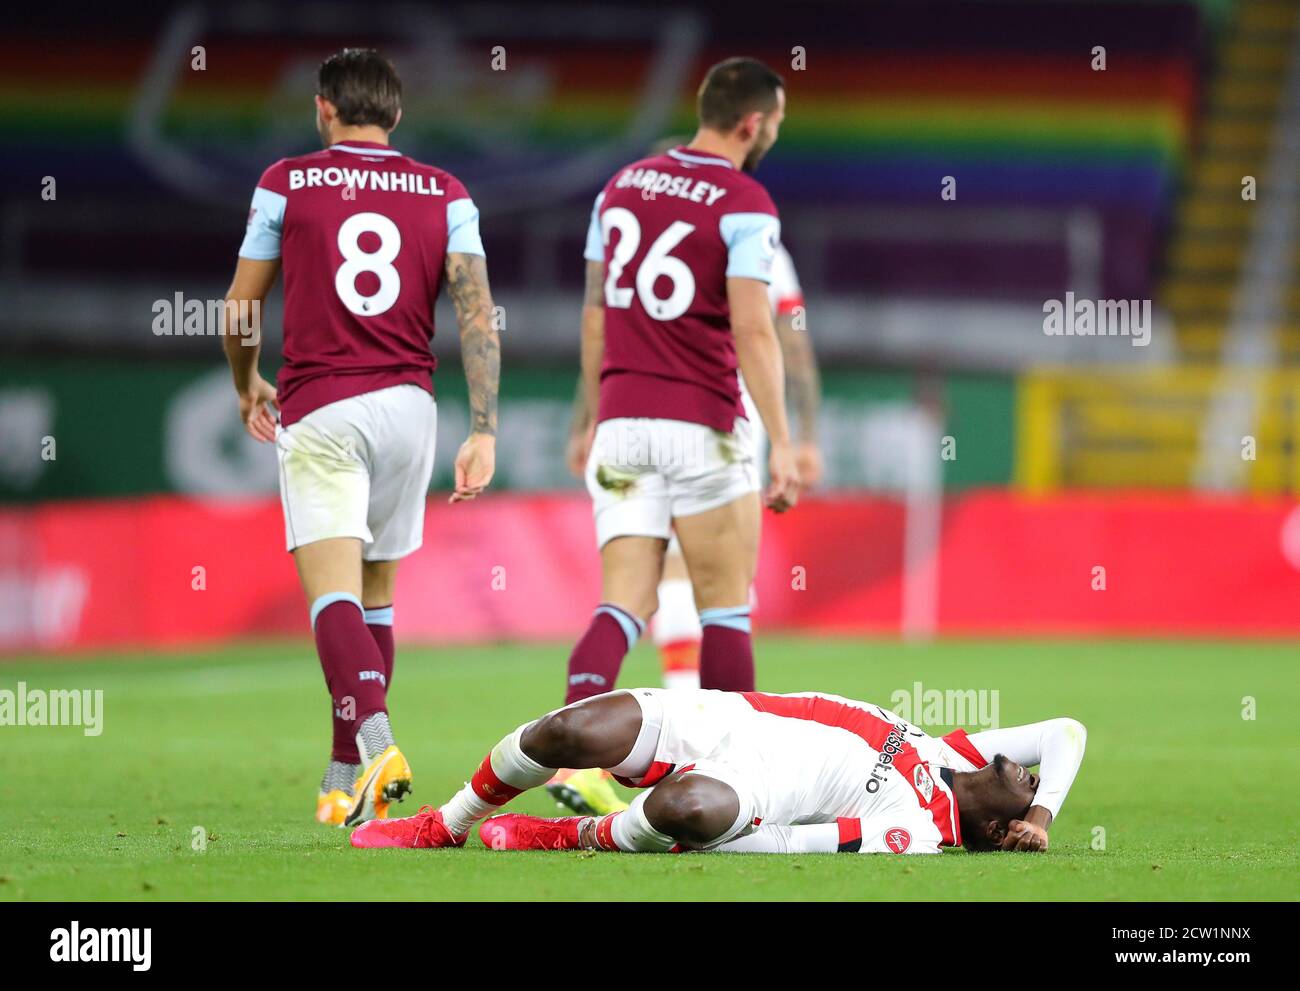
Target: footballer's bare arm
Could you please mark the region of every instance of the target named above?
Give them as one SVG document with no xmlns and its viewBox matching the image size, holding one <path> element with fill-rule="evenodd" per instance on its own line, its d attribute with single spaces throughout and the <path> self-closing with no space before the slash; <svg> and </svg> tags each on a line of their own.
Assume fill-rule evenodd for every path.
<svg viewBox="0 0 1300 991">
<path fill-rule="evenodd" d="M 258 372 L 261 338 L 261 310 L 280 270 L 280 259 L 263 260 L 240 257 L 232 283 L 226 295 L 222 341 L 224 351 L 231 369 L 239 402 L 241 417 L 250 435 L 259 441 L 273 442 L 275 438 L 275 419 L 269 409 L 276 405 L 276 389 L 262 378 Z"/>
<path fill-rule="evenodd" d="M 588 424 L 593 419 L 598 403 L 600 369 L 603 362 L 605 305 L 604 298 L 605 262 L 588 260 L 586 264 L 584 297 L 581 324 L 581 355 L 583 408 Z"/>
<path fill-rule="evenodd" d="M 494 307 L 489 286 L 485 259 L 482 255 L 452 252 L 447 255 L 446 266 L 448 292 L 456 311 L 460 330 L 462 359 L 468 387 L 471 412 L 471 433 L 496 434 L 500 362 L 500 340 L 494 321 Z"/>
<path fill-rule="evenodd" d="M 494 307 L 488 282 L 485 257 L 477 254 L 454 252 L 447 255 L 445 266 L 448 292 L 455 308 L 460 330 L 462 359 L 469 393 L 471 427 L 470 435 L 458 451 L 455 463 L 455 489 L 450 499 L 452 503 L 473 500 L 488 486 L 494 474 L 500 364 L 500 340 L 494 317 Z"/>
<path fill-rule="evenodd" d="M 603 262 L 587 261 L 580 336 L 581 340 L 580 370 L 573 399 L 569 434 L 566 446 L 566 463 L 574 476 L 581 479 L 584 475 L 594 431 L 595 398 L 598 392 L 600 366 L 603 359 L 603 327 L 604 311 L 603 288 L 605 270 Z"/>
<path fill-rule="evenodd" d="M 822 461 L 817 442 L 817 421 L 821 400 L 821 382 L 817 363 L 810 336 L 806 331 L 794 327 L 794 313 L 783 313 L 775 319 L 776 333 L 781 346 L 786 378 L 786 397 L 798 425 L 798 442 L 796 452 L 802 486 L 817 485 L 822 475 Z"/>
<path fill-rule="evenodd" d="M 740 370 L 769 436 L 769 486 L 764 495 L 765 504 L 779 512 L 794 506 L 798 495 L 799 477 L 785 410 L 783 361 L 773 322 L 766 284 L 758 280 L 744 277 L 729 277 L 726 281 L 732 331 Z"/>
<path fill-rule="evenodd" d="M 574 399 L 572 403 L 571 418 L 568 437 L 566 444 L 566 464 L 573 475 L 581 480 L 584 476 L 586 463 L 590 449 L 591 419 L 588 413 L 585 397 L 585 383 L 580 372 L 576 383 Z"/>
</svg>

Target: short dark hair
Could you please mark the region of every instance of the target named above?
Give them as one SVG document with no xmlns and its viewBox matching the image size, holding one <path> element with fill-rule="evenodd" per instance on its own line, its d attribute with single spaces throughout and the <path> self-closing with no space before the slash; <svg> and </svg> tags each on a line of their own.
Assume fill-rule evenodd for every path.
<svg viewBox="0 0 1300 991">
<path fill-rule="evenodd" d="M 777 90 L 784 86 L 783 78 L 759 60 L 746 57 L 733 57 L 719 63 L 710 68 L 699 88 L 697 96 L 698 115 L 701 125 L 725 132 L 735 127 L 745 115 L 756 111 L 770 113 L 777 105 Z"/>
<path fill-rule="evenodd" d="M 318 76 L 318 95 L 335 105 L 341 123 L 351 126 L 376 125 L 388 130 L 395 128 L 401 102 L 401 81 L 393 65 L 375 50 L 348 48 L 329 57 L 320 66 Z"/>
</svg>

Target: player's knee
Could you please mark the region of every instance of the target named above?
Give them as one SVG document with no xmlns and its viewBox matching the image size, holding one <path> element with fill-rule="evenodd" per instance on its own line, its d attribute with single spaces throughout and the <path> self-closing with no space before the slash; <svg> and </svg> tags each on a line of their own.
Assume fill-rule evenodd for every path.
<svg viewBox="0 0 1300 991">
<path fill-rule="evenodd" d="M 698 578 L 692 573 L 694 593 L 697 610 L 733 606 L 748 602 L 748 590 L 752 580 L 752 575 L 731 573 L 711 569 L 703 572 Z"/>
<path fill-rule="evenodd" d="M 558 710 L 540 718 L 525 730 L 520 742 L 526 754 L 545 767 L 583 767 L 594 766 L 587 762 L 589 755 L 600 749 L 600 732 L 595 712 L 591 706 L 583 705 Z"/>
<path fill-rule="evenodd" d="M 644 621 L 648 622 L 658 610 L 659 604 L 657 592 L 657 587 L 649 590 L 642 598 L 637 615 Z"/>
<path fill-rule="evenodd" d="M 645 810 L 646 817 L 654 828 L 688 846 L 704 846 L 723 836 L 734 823 L 739 811 L 739 801 L 732 789 L 722 782 L 707 777 L 687 775 L 675 781 L 656 787 L 646 801 Z"/>
</svg>

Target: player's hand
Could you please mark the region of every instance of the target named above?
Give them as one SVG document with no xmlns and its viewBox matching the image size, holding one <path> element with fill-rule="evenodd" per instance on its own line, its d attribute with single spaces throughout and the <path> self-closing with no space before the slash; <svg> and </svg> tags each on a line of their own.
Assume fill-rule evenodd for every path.
<svg viewBox="0 0 1300 991">
<path fill-rule="evenodd" d="M 566 448 L 566 462 L 571 473 L 580 480 L 585 478 L 586 465 L 594 442 L 595 426 L 594 422 L 589 424 L 584 428 L 576 430 L 570 433 Z"/>
<path fill-rule="evenodd" d="M 1005 851 L 1030 852 L 1042 852 L 1047 850 L 1049 844 L 1047 830 L 1041 826 L 1021 820 L 1012 820 L 1009 824 L 1008 832 L 1002 843 L 1001 849 Z"/>
<path fill-rule="evenodd" d="M 275 441 L 275 433 L 277 420 L 270 410 L 273 408 L 278 411 L 276 388 L 257 375 L 247 391 L 239 395 L 239 403 L 241 418 L 249 434 L 258 441 L 271 443 Z"/>
<path fill-rule="evenodd" d="M 818 446 L 814 442 L 804 441 L 799 444 L 796 450 L 796 459 L 801 488 L 811 488 L 820 484 L 824 473 L 824 465 L 822 455 Z"/>
<path fill-rule="evenodd" d="M 764 494 L 763 501 L 766 506 L 776 512 L 783 512 L 794 506 L 797 501 L 800 484 L 800 479 L 796 457 L 793 446 L 788 442 L 782 443 L 772 443 L 769 458 L 769 484 Z"/>
<path fill-rule="evenodd" d="M 492 434 L 472 433 L 459 449 L 455 462 L 455 490 L 449 500 L 450 503 L 472 500 L 482 493 L 492 479 L 495 468 L 495 438 Z"/>
</svg>

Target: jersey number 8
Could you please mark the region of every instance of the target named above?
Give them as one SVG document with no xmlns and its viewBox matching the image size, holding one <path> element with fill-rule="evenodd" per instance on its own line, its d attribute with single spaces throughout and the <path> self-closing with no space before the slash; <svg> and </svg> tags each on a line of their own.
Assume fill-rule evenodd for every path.
<svg viewBox="0 0 1300 991">
<path fill-rule="evenodd" d="M 336 293 L 349 311 L 359 316 L 376 316 L 392 308 L 400 293 L 401 283 L 399 272 L 391 264 L 398 255 L 401 245 L 400 230 L 390 218 L 374 212 L 362 212 L 349 217 L 339 228 L 337 239 L 338 247 L 344 261 L 336 273 L 335 284 Z M 373 295 L 365 296 L 358 292 L 355 285 L 357 277 L 364 272 L 374 273 L 379 281 L 379 288 Z M 361 234 L 372 233 L 379 237 L 379 247 L 373 252 L 362 251 L 360 243 Z"/>
<path fill-rule="evenodd" d="M 682 221 L 674 221 L 653 243 L 638 268 L 635 281 L 635 292 L 645 310 L 651 317 L 661 321 L 673 320 L 685 313 L 694 299 L 696 286 L 693 273 L 682 260 L 668 254 L 696 227 Z M 624 207 L 612 207 L 601 214 L 601 228 L 604 245 L 609 246 L 612 231 L 618 230 L 620 237 L 609 262 L 604 288 L 606 306 L 619 309 L 630 308 L 634 290 L 617 286 L 627 264 L 635 254 L 641 242 L 641 228 L 637 217 Z M 669 278 L 673 289 L 665 299 L 655 296 L 654 285 L 661 277 Z"/>
</svg>

